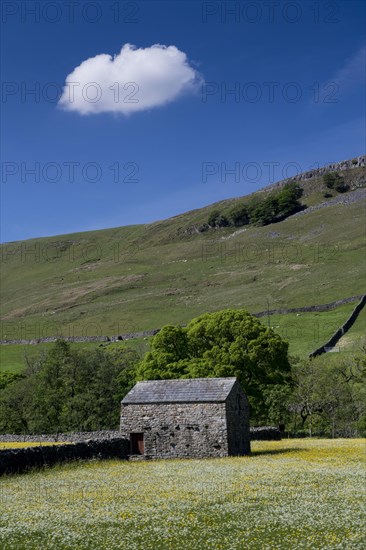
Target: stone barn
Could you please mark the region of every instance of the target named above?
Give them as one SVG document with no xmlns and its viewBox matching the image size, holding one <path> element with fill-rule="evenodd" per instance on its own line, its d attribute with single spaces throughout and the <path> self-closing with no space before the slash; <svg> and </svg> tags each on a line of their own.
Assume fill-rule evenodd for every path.
<svg viewBox="0 0 366 550">
<path fill-rule="evenodd" d="M 138 382 L 122 401 L 120 430 L 122 434 L 130 440 L 130 455 L 141 455 L 146 458 L 221 457 L 233 455 L 245 455 L 250 453 L 249 417 L 248 401 L 237 379 L 233 377 L 226 378 L 208 378 L 165 380 L 158 380 Z"/>
</svg>

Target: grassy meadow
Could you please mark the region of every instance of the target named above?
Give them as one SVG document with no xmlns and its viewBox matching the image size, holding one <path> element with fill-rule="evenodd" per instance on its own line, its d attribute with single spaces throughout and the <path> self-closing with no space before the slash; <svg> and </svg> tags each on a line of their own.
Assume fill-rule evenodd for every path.
<svg viewBox="0 0 366 550">
<path fill-rule="evenodd" d="M 156 550 L 247 549 L 333 549 L 358 550 L 366 545 L 366 527 L 364 521 L 365 489 L 365 440 L 338 440 L 299 439 L 276 442 L 252 442 L 252 457 L 233 457 L 220 459 L 131 462 L 111 460 L 69 464 L 23 475 L 2 478 L 0 482 L 1 513 L 0 518 L 0 547 L 4 550 L 43 549 L 47 550 L 102 549 Z"/>
</svg>

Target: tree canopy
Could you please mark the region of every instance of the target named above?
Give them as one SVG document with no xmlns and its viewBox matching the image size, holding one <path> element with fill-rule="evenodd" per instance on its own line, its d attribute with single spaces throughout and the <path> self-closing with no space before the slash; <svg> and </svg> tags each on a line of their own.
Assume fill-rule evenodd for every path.
<svg viewBox="0 0 366 550">
<path fill-rule="evenodd" d="M 236 376 L 241 382 L 250 402 L 253 415 L 258 417 L 266 411 L 263 395 L 266 386 L 282 384 L 287 381 L 290 371 L 290 365 L 288 359 L 288 343 L 272 330 L 266 327 L 257 319 L 244 310 L 234 310 L 230 309 L 202 315 L 192 320 L 186 328 L 170 325 L 165 326 L 152 340 L 151 350 L 139 364 L 137 370 L 137 379 L 159 379 Z"/>
<path fill-rule="evenodd" d="M 228 219 L 217 210 L 215 210 L 210 213 L 208 220 L 208 225 L 212 227 L 224 227 L 228 225 L 229 225 L 229 223 Z"/>
<path fill-rule="evenodd" d="M 266 400 L 268 408 L 268 421 L 285 424 L 296 433 L 311 435 L 325 435 L 329 437 L 353 437 L 366 434 L 366 346 L 353 356 L 337 356 L 337 354 L 327 354 L 316 358 L 293 361 L 292 376 L 294 385 L 290 388 L 282 387 L 280 392 L 269 390 L 266 394 Z"/>
<path fill-rule="evenodd" d="M 258 425 L 283 424 L 291 433 L 352 437 L 366 434 L 366 341 L 356 355 L 342 357 L 337 354 L 328 354 L 310 359 L 291 358 L 292 367 L 291 374 L 287 356 L 287 343 L 244 310 L 228 310 L 199 316 L 185 328 L 171 325 L 166 326 L 152 339 L 151 350 L 139 364 L 139 355 L 129 347 L 109 345 L 81 349 L 62 341 L 57 342 L 49 350 L 27 359 L 27 367 L 21 375 L 3 371 L 0 377 L 0 433 L 52 433 L 61 431 L 115 429 L 119 421 L 120 401 L 138 379 L 238 376 L 251 403 L 251 421 Z"/>
<path fill-rule="evenodd" d="M 137 353 L 130 349 L 115 349 L 109 350 L 104 348 L 86 349 L 72 349 L 70 344 L 59 340 L 48 352 L 32 359 L 22 379 L 11 381 L 0 393 L 0 432 L 29 433 L 47 433 L 71 431 L 84 431 L 117 428 L 119 419 L 120 400 L 135 383 L 135 374 L 134 367 L 138 358 Z"/>
<path fill-rule="evenodd" d="M 244 203 L 238 203 L 231 208 L 228 214 L 229 214 L 229 218 L 232 225 L 237 226 L 242 226 L 248 224 L 250 221 L 248 208 L 246 204 Z"/>
<path fill-rule="evenodd" d="M 303 190 L 297 183 L 287 183 L 280 190 L 272 193 L 261 199 L 256 198 L 249 206 L 249 216 L 251 222 L 260 225 L 265 225 L 280 221 L 301 210 L 302 206 L 298 200 L 302 196 Z"/>
</svg>

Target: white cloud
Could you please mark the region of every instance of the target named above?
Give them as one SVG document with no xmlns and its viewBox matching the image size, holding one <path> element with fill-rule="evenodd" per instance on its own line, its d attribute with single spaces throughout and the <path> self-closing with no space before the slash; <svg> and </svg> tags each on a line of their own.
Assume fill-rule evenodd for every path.
<svg viewBox="0 0 366 550">
<path fill-rule="evenodd" d="M 202 82 L 202 78 L 190 65 L 185 53 L 174 46 L 167 46 L 156 44 L 150 47 L 137 49 L 129 44 L 125 44 L 118 55 L 101 54 L 84 61 L 67 76 L 59 104 L 63 108 L 70 111 L 75 111 L 83 115 L 109 112 L 114 113 L 121 113 L 125 115 L 163 105 L 174 100 L 184 92 L 194 92 Z"/>
</svg>

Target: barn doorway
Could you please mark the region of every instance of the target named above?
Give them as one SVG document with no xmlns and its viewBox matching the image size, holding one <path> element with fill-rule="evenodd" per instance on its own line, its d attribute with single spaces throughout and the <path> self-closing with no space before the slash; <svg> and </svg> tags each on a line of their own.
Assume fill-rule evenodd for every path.
<svg viewBox="0 0 366 550">
<path fill-rule="evenodd" d="M 131 454 L 136 455 L 143 455 L 144 453 L 144 434 L 142 433 L 131 433 L 130 436 L 130 440 Z"/>
</svg>

